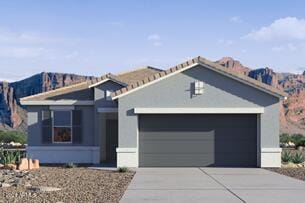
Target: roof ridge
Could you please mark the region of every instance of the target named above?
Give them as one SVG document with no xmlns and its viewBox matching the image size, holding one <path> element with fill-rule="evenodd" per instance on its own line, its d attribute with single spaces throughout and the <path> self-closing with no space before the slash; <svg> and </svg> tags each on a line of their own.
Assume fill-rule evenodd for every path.
<svg viewBox="0 0 305 203">
<path fill-rule="evenodd" d="M 150 69 L 162 72 L 163 70 L 164 72 L 164 70 L 151 66 L 144 66 L 140 67 L 132 69 L 119 72 L 114 75 L 118 76 L 134 72 L 146 69 Z"/>
<path fill-rule="evenodd" d="M 194 64 L 198 63 L 199 64 L 211 67 L 213 70 L 222 72 L 223 74 L 227 74 L 231 77 L 242 80 L 251 84 L 267 91 L 269 91 L 282 96 L 287 96 L 287 94 L 279 89 L 269 85 L 265 84 L 254 79 L 239 73 L 229 70 L 222 66 L 205 58 L 201 56 L 196 57 L 189 60 L 172 67 L 162 72 L 157 73 L 151 76 L 145 78 L 133 84 L 131 84 L 112 93 L 111 95 L 114 99 L 120 95 L 143 85 L 170 74 Z"/>
<path fill-rule="evenodd" d="M 85 82 L 81 82 L 79 83 L 73 84 L 63 87 L 62 87 L 55 89 L 44 92 L 43 92 L 36 94 L 28 96 L 21 98 L 20 97 L 20 102 L 21 100 L 23 101 L 39 96 L 45 95 L 56 92 L 68 89 L 79 86 L 87 84 L 88 85 L 89 85 L 89 81 L 83 81 Z"/>
</svg>

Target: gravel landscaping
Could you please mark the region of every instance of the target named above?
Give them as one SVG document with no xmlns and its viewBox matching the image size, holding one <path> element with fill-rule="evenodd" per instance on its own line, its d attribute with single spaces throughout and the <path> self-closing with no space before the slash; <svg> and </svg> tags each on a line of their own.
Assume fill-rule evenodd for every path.
<svg viewBox="0 0 305 203">
<path fill-rule="evenodd" d="M 301 180 L 305 181 L 305 168 L 268 168 L 268 170 L 284 175 L 288 176 Z"/>
<path fill-rule="evenodd" d="M 42 167 L 39 169 L 28 172 L 17 172 L 4 170 L 0 170 L 0 186 L 2 182 L 3 187 L 0 187 L 0 202 L 22 202 L 24 203 L 29 202 L 33 203 L 40 202 L 119 202 L 120 199 L 134 175 L 134 172 L 118 173 L 120 172 L 112 171 L 89 169 L 84 167 L 74 168 L 52 167 Z"/>
</svg>

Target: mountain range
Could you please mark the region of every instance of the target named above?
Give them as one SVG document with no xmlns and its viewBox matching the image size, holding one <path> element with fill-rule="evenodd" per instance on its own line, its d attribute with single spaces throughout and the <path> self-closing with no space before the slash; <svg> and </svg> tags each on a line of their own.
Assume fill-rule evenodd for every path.
<svg viewBox="0 0 305 203">
<path fill-rule="evenodd" d="M 8 83 L 9 82 L 0 81 L 0 130 L 9 130 L 26 131 L 27 125 L 26 110 L 19 104 L 19 99 L 23 97 L 51 90 L 86 81 L 97 81 L 99 78 L 92 76 L 83 76 L 74 74 L 42 72 L 20 81 Z M 289 94 L 286 100 L 282 102 L 280 110 L 280 129 L 282 133 L 290 133 L 288 134 L 298 133 L 305 134 L 305 73 L 301 74 L 285 73 L 278 73 L 267 67 L 263 68 L 253 69 L 242 65 L 239 61 L 229 57 L 224 57 L 215 62 L 227 68 L 250 77 L 267 84 L 283 90 Z"/>
</svg>

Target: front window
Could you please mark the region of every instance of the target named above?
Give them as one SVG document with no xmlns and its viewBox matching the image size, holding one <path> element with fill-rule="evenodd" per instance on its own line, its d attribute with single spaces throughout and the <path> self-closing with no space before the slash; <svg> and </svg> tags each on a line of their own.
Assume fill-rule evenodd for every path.
<svg viewBox="0 0 305 203">
<path fill-rule="evenodd" d="M 56 143 L 71 143 L 72 141 L 72 111 L 53 111 L 53 142 Z"/>
</svg>

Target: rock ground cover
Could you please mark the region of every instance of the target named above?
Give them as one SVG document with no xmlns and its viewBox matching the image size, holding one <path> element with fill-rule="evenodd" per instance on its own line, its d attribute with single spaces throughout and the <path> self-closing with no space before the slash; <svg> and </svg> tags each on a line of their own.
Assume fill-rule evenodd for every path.
<svg viewBox="0 0 305 203">
<path fill-rule="evenodd" d="M 268 170 L 284 175 L 295 178 L 300 180 L 305 181 L 305 168 L 268 168 Z"/>
<path fill-rule="evenodd" d="M 121 173 L 114 171 L 98 170 L 90 169 L 83 167 L 72 168 L 54 167 L 48 167 L 44 166 L 37 170 L 19 172 L 12 170 L 0 170 L 0 182 L 2 186 L 0 189 L 0 202 L 21 202 L 25 203 L 29 202 L 33 203 L 40 202 L 119 202 L 120 199 L 134 175 L 134 172 Z"/>
</svg>

